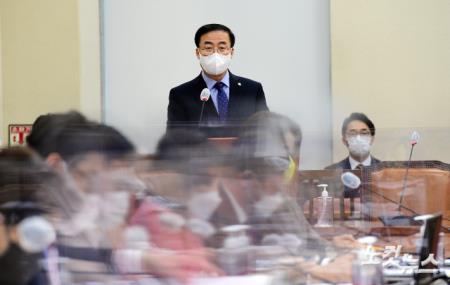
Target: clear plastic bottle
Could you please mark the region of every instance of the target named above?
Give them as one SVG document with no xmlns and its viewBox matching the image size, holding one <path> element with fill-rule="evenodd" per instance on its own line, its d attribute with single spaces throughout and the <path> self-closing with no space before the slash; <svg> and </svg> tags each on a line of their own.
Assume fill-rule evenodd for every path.
<svg viewBox="0 0 450 285">
<path fill-rule="evenodd" d="M 251 254 L 250 240 L 246 233 L 246 232 L 249 227 L 246 225 L 233 225 L 231 226 L 227 226 L 221 229 L 227 236 L 224 241 L 223 248 L 218 250 L 218 262 L 221 268 L 226 274 L 231 275 L 242 275 L 248 273 L 249 268 L 250 264 Z"/>
<path fill-rule="evenodd" d="M 334 214 L 333 205 L 333 197 L 328 196 L 327 186 L 329 185 L 325 184 L 320 184 L 316 186 L 323 188 L 321 189 L 323 189 L 320 197 L 317 198 L 318 202 L 315 208 L 316 208 L 316 212 L 317 220 L 316 226 L 321 227 L 329 227 L 333 225 L 333 212 Z"/>
<path fill-rule="evenodd" d="M 382 265 L 380 260 L 372 258 L 370 256 L 369 250 L 361 250 L 357 252 L 357 259 L 353 262 L 352 267 L 352 283 L 355 285 L 384 285 L 383 274 L 383 270 Z"/>
</svg>

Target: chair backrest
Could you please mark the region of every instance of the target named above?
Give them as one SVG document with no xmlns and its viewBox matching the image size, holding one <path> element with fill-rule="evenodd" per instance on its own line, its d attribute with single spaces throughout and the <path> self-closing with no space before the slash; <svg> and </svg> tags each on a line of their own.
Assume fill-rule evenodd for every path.
<svg viewBox="0 0 450 285">
<path fill-rule="evenodd" d="M 410 161 L 408 170 L 408 161 L 386 161 L 371 167 L 364 168 L 362 177 L 363 187 L 361 198 L 364 206 L 363 211 L 366 217 L 371 219 L 375 219 L 383 215 L 396 215 L 400 214 L 405 215 L 442 213 L 444 219 L 450 219 L 450 165 L 437 161 Z M 400 200 L 402 205 L 398 212 Z M 407 177 L 405 182 L 406 172 Z"/>
</svg>

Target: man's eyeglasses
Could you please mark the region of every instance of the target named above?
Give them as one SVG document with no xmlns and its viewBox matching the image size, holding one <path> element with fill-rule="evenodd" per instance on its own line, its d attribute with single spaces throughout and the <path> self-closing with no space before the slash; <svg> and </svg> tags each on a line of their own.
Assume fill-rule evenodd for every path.
<svg viewBox="0 0 450 285">
<path fill-rule="evenodd" d="M 230 53 L 231 49 L 231 48 L 223 46 L 222 46 L 215 48 L 211 46 L 206 46 L 208 47 L 199 48 L 200 54 L 205 55 L 203 56 L 208 56 L 212 54 L 217 51 L 217 53 L 221 54 L 222 55 L 227 55 Z"/>
<path fill-rule="evenodd" d="M 364 136 L 370 136 L 371 134 L 370 130 L 350 130 L 345 133 L 347 137 L 348 136 L 355 136 L 359 135 Z"/>
</svg>

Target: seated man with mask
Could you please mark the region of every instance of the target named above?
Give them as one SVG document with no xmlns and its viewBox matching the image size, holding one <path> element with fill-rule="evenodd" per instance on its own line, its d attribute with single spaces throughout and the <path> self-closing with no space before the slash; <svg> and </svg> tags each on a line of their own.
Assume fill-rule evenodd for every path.
<svg viewBox="0 0 450 285">
<path fill-rule="evenodd" d="M 370 166 L 381 162 L 370 154 L 370 149 L 373 143 L 375 135 L 375 127 L 372 121 L 363 113 L 352 113 L 349 117 L 344 120 L 341 131 L 342 135 L 342 141 L 349 151 L 349 156 L 341 161 L 326 167 L 326 169 L 339 169 L 350 170 L 359 169 L 364 166 Z"/>
</svg>

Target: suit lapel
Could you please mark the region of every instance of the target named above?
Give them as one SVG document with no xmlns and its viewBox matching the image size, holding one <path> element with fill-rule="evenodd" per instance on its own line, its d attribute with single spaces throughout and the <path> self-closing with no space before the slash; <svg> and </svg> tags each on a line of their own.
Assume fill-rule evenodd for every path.
<svg viewBox="0 0 450 285">
<path fill-rule="evenodd" d="M 349 157 L 347 157 L 344 162 L 344 166 L 343 169 L 351 169 L 351 166 Z"/>
</svg>

